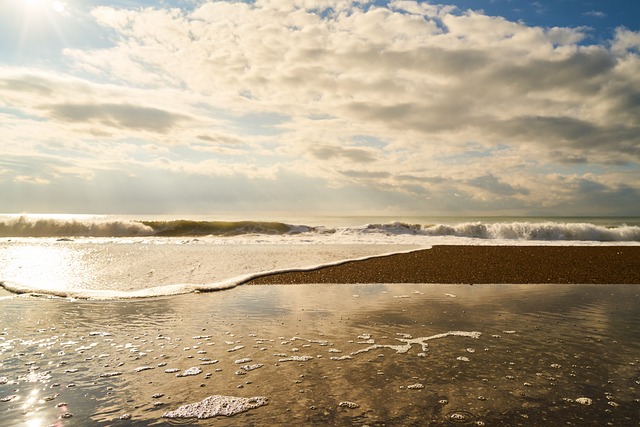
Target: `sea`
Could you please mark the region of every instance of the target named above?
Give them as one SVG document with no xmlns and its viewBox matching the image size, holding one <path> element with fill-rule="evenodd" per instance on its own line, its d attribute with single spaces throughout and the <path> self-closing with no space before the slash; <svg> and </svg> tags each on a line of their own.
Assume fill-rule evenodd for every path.
<svg viewBox="0 0 640 427">
<path fill-rule="evenodd" d="M 426 248 L 441 244 L 470 245 L 640 245 L 640 217 L 451 217 L 319 216 L 313 217 L 245 219 L 241 217 L 76 215 L 0 214 L 0 280 L 5 290 L 17 294 L 38 294 L 91 299 L 134 298 L 228 289 L 265 273 L 317 267 L 353 259 Z"/>
<path fill-rule="evenodd" d="M 222 425 L 227 426 L 345 426 L 472 425 L 476 426 L 637 425 L 640 413 L 640 293 L 637 285 L 481 284 L 331 284 L 244 286 L 250 279 L 274 272 L 307 270 L 351 260 L 425 249 L 438 245 L 516 245 L 640 246 L 640 217 L 455 217 L 415 216 L 157 215 L 153 216 L 0 214 L 0 425 L 9 427 Z"/>
</svg>

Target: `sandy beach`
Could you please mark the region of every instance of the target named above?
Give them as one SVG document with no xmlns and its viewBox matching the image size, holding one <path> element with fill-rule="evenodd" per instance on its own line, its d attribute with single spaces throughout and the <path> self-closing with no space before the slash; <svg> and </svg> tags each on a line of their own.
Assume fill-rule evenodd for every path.
<svg viewBox="0 0 640 427">
<path fill-rule="evenodd" d="M 435 246 L 430 249 L 403 254 L 397 254 L 360 261 L 349 262 L 339 265 L 306 272 L 294 272 L 271 275 L 252 280 L 250 284 L 350 283 L 460 283 L 469 284 L 492 283 L 497 284 L 510 283 L 514 284 L 535 283 L 580 284 L 640 284 L 640 246 L 453 246 Z"/>
</svg>

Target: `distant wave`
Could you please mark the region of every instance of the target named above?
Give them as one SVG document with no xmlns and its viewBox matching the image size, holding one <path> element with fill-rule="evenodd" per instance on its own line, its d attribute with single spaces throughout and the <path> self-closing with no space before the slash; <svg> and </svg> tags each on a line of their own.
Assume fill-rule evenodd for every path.
<svg viewBox="0 0 640 427">
<path fill-rule="evenodd" d="M 202 236 L 206 235 L 225 236 L 232 236 L 244 234 L 286 234 L 294 232 L 299 232 L 298 228 L 284 223 L 276 222 L 246 221 L 203 221 L 181 220 L 174 220 L 172 221 L 141 221 L 142 224 L 152 229 L 155 236 Z"/>
<path fill-rule="evenodd" d="M 127 237 L 150 236 L 172 237 L 183 236 L 204 236 L 208 235 L 221 236 L 232 236 L 244 234 L 285 234 L 306 231 L 305 227 L 301 228 L 277 222 L 241 221 L 234 222 L 220 221 L 198 221 L 186 220 L 152 221 L 75 220 L 53 219 L 34 219 L 23 217 L 0 221 L 0 237 Z"/>
<path fill-rule="evenodd" d="M 606 227 L 589 223 L 558 223 L 549 221 L 537 223 L 521 222 L 490 223 L 474 222 L 466 222 L 453 225 L 438 224 L 434 225 L 425 225 L 400 223 L 369 225 L 365 228 L 367 232 L 376 232 L 412 234 L 430 236 L 446 236 L 487 239 L 524 240 L 564 241 L 640 241 L 640 227 L 623 225 L 615 227 Z"/>
<path fill-rule="evenodd" d="M 141 236 L 149 236 L 154 234 L 153 229 L 139 222 L 131 221 L 95 221 L 69 220 L 45 218 L 38 219 L 34 219 L 23 217 L 0 221 L 0 237 L 78 237 L 82 236 L 91 237 L 118 237 Z"/>
<path fill-rule="evenodd" d="M 194 236 L 234 236 L 254 234 L 261 235 L 286 235 L 305 234 L 328 235 L 411 235 L 441 237 L 449 236 L 454 237 L 486 239 L 546 241 L 600 241 L 605 242 L 626 241 L 631 242 L 640 241 L 640 226 L 632 226 L 622 225 L 610 227 L 588 223 L 558 222 L 463 222 L 456 224 L 431 224 L 427 225 L 396 222 L 381 224 L 372 224 L 356 227 L 334 227 L 295 225 L 279 222 L 257 221 L 210 221 L 176 220 L 163 221 L 73 220 L 45 218 L 41 219 L 19 217 L 0 221 L 0 237 L 142 237 L 146 236 L 169 237 Z"/>
</svg>

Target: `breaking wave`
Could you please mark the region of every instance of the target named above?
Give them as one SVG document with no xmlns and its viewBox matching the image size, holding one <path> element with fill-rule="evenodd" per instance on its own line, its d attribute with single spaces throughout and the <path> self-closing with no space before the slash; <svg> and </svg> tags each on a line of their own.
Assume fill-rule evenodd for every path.
<svg viewBox="0 0 640 427">
<path fill-rule="evenodd" d="M 587 223 L 560 223 L 548 221 L 550 222 L 507 222 L 499 223 L 465 222 L 453 225 L 443 224 L 426 225 L 397 222 L 388 224 L 370 224 L 360 230 L 364 233 L 407 234 L 426 236 L 439 237 L 448 236 L 466 238 L 486 239 L 548 241 L 640 241 L 640 227 L 623 225 L 614 227 L 608 227 Z"/>
<path fill-rule="evenodd" d="M 421 232 L 426 235 L 439 236 L 450 236 L 486 239 L 529 240 L 560 241 L 640 241 L 640 227 L 624 225 L 610 228 L 589 223 L 562 223 L 548 222 L 538 223 L 518 222 L 487 224 L 475 222 L 452 225 L 435 225 L 422 228 Z"/>
<path fill-rule="evenodd" d="M 0 237 L 78 237 L 82 236 L 91 237 L 114 237 L 147 236 L 153 235 L 153 229 L 139 222 L 131 221 L 93 221 L 71 220 L 55 219 L 51 218 L 35 219 L 23 217 L 0 221 Z"/>
<path fill-rule="evenodd" d="M 19 217 L 0 221 L 0 237 L 134 237 L 233 236 L 257 234 L 262 235 L 324 235 L 349 236 L 378 234 L 383 235 L 407 235 L 485 239 L 545 241 L 596 241 L 609 242 L 622 241 L 633 242 L 640 241 L 640 226 L 630 225 L 605 226 L 588 223 L 545 221 L 547 222 L 462 222 L 455 224 L 413 224 L 397 222 L 350 227 L 336 227 L 293 225 L 280 222 L 256 221 L 205 221 L 183 220 L 154 221 L 118 220 L 79 220 Z"/>
<path fill-rule="evenodd" d="M 152 236 L 167 237 L 190 236 L 232 236 L 244 234 L 284 234 L 296 232 L 299 228 L 277 222 L 241 221 L 204 221 L 182 220 L 158 221 L 110 220 L 69 220 L 48 218 L 38 219 L 21 217 L 0 222 L 0 237 L 129 237 Z"/>
</svg>

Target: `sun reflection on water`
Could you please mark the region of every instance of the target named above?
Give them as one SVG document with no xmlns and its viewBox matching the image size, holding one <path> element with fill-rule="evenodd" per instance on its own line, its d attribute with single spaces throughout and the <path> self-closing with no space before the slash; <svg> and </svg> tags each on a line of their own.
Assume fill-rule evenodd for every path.
<svg viewBox="0 0 640 427">
<path fill-rule="evenodd" d="M 34 418 L 27 420 L 26 425 L 28 427 L 40 427 L 44 425 L 44 420 L 41 418 Z"/>
<path fill-rule="evenodd" d="M 14 245 L 2 247 L 0 251 L 0 280 L 8 281 L 29 286 L 29 288 L 49 291 L 64 290 L 73 285 L 77 285 L 82 276 L 81 272 L 85 270 L 81 252 L 76 249 L 69 248 L 56 242 L 46 245 Z"/>
</svg>

